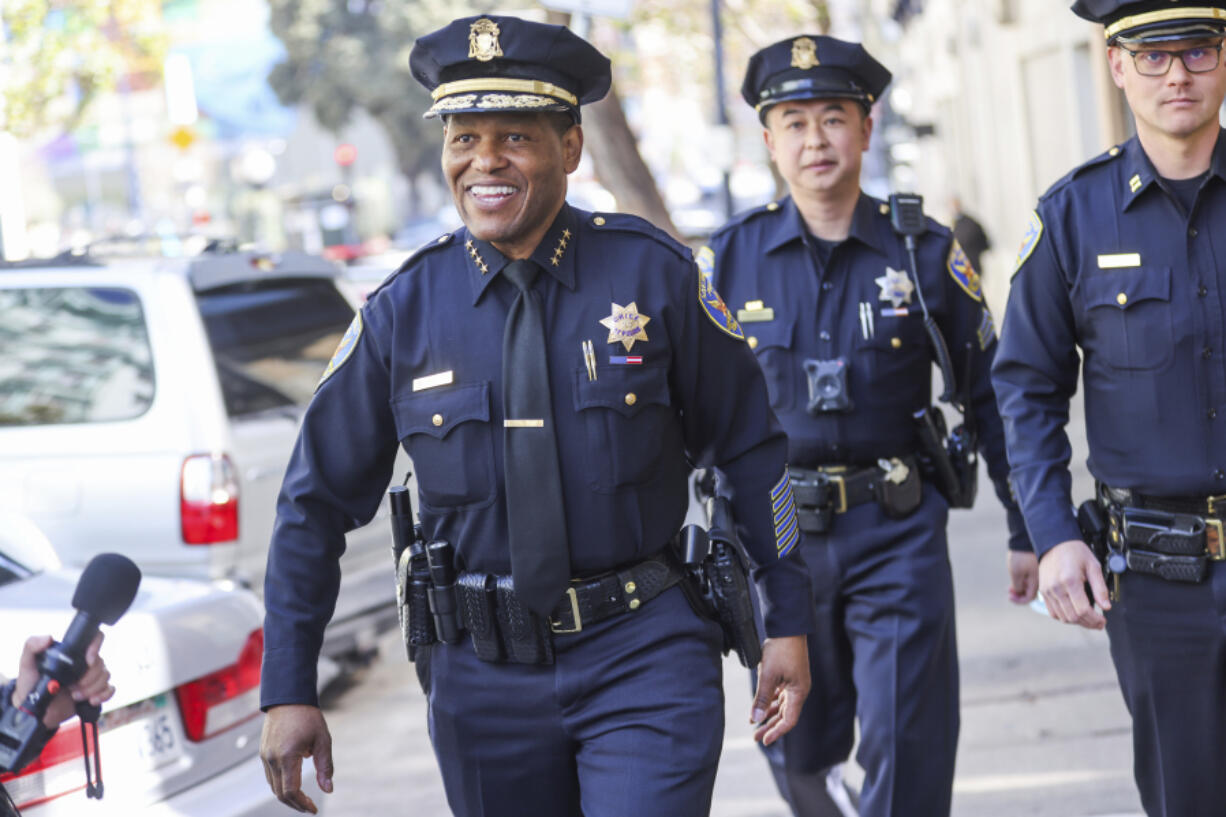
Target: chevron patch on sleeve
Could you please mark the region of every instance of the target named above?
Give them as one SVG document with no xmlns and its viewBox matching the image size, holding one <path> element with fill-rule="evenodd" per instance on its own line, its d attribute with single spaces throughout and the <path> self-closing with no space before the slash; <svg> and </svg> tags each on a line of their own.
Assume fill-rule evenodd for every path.
<svg viewBox="0 0 1226 817">
<path fill-rule="evenodd" d="M 790 474 L 785 466 L 782 477 L 772 489 L 770 493 L 777 552 L 778 556 L 783 557 L 792 550 L 800 539 L 800 532 L 793 494 L 790 482 Z"/>
</svg>

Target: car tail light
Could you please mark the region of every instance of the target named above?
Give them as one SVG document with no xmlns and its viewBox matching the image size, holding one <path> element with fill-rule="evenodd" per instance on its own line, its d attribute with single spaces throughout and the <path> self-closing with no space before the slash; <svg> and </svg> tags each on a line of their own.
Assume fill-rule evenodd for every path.
<svg viewBox="0 0 1226 817">
<path fill-rule="evenodd" d="M 202 741 L 254 717 L 259 714 L 259 688 L 263 647 L 263 628 L 253 631 L 247 639 L 236 663 L 210 674 L 178 686 L 175 691 L 182 716 L 186 735 L 192 741 Z"/>
<path fill-rule="evenodd" d="M 78 722 L 75 718 L 62 725 L 44 748 L 40 755 L 17 774 L 0 774 L 0 782 L 18 808 L 23 809 L 67 795 L 85 788 L 86 784 L 82 766 L 83 746 Z"/>
<path fill-rule="evenodd" d="M 239 487 L 234 466 L 227 455 L 193 455 L 184 460 L 181 476 L 181 529 L 184 542 L 190 545 L 209 544 L 231 541 L 238 538 L 238 501 Z"/>
</svg>

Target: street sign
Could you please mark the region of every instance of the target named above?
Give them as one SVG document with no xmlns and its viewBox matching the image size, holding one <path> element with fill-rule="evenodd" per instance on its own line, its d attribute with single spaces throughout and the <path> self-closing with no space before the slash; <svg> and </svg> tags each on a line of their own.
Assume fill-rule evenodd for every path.
<svg viewBox="0 0 1226 817">
<path fill-rule="evenodd" d="M 622 19 L 628 17 L 633 5 L 633 0 L 541 0 L 541 5 L 553 10 L 583 14 L 591 16 L 601 16 Z"/>
</svg>

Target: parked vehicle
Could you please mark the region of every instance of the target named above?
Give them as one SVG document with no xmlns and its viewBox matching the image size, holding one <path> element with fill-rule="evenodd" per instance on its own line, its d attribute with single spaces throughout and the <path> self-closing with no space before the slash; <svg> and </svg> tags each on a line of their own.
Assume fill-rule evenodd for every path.
<svg viewBox="0 0 1226 817">
<path fill-rule="evenodd" d="M 66 564 L 81 566 L 101 550 L 118 550 L 133 559 L 146 574 L 235 581 L 261 594 L 277 495 L 302 415 L 327 362 L 355 313 L 338 268 L 322 258 L 294 252 L 271 255 L 250 252 L 212 251 L 182 259 L 78 258 L 0 268 L 0 478 L 0 505 L 25 513 L 48 535 Z M 372 648 L 379 632 L 397 622 L 385 507 L 373 523 L 350 534 L 342 563 L 342 585 L 334 619 L 325 636 L 324 655 L 345 657 Z M 397 473 L 404 475 L 408 461 L 402 456 Z"/>
<path fill-rule="evenodd" d="M 133 607 L 106 634 L 102 650 L 116 691 L 99 718 L 99 741 L 104 797 L 99 801 L 86 800 L 81 729 L 75 717 L 64 723 L 38 758 L 16 774 L 0 775 L 0 780 L 25 817 L 131 817 L 276 817 L 287 812 L 269 790 L 257 752 L 262 722 L 257 704 L 262 646 L 261 605 L 251 592 L 228 583 L 144 576 Z M 30 635 L 62 636 L 75 611 L 70 606 L 81 570 L 60 567 L 51 546 L 33 523 L 11 513 L 0 512 L 0 647 L 0 675 L 14 677 L 24 641 Z M 314 801 L 321 804 L 310 773 L 303 778 Z"/>
</svg>

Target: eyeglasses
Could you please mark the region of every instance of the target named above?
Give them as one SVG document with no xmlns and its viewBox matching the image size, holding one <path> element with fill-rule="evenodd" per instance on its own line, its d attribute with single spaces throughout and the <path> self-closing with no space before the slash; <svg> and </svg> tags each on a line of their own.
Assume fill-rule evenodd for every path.
<svg viewBox="0 0 1226 817">
<path fill-rule="evenodd" d="M 1133 58 L 1137 71 L 1140 75 L 1154 77 L 1167 75 L 1177 55 L 1189 73 L 1205 73 L 1215 70 L 1219 65 L 1223 43 L 1201 46 L 1175 51 L 1163 50 L 1153 50 L 1135 51 L 1124 48 Z"/>
</svg>

